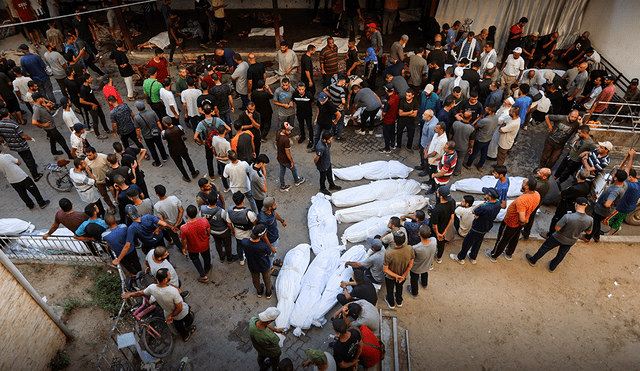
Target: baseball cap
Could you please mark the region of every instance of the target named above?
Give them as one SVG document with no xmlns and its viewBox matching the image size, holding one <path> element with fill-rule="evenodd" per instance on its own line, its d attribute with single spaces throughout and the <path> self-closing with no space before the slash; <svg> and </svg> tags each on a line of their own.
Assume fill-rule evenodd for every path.
<svg viewBox="0 0 640 371">
<path fill-rule="evenodd" d="M 126 205 L 125 210 L 127 216 L 133 220 L 139 218 L 139 215 L 137 210 L 134 205 L 130 204 L 128 205 Z"/>
<path fill-rule="evenodd" d="M 536 31 L 532 33 L 532 36 L 537 36 L 535 37 L 539 36 L 539 32 L 537 31 Z"/>
<path fill-rule="evenodd" d="M 286 122 L 283 124 L 283 128 L 288 131 L 292 131 L 294 127 L 290 124 L 291 123 Z"/>
<path fill-rule="evenodd" d="M 85 124 L 77 123 L 75 124 L 74 124 L 73 128 L 75 132 L 80 132 L 82 130 L 86 128 Z"/>
<path fill-rule="evenodd" d="M 22 44 L 17 48 L 20 50 L 28 51 L 29 49 L 29 48 L 26 44 Z"/>
<path fill-rule="evenodd" d="M 105 81 L 105 84 L 108 83 L 109 79 L 111 78 L 109 74 L 104 74 L 102 77 L 104 83 Z"/>
<path fill-rule="evenodd" d="M 630 82 L 631 85 L 638 85 L 639 83 L 639 79 L 637 78 L 633 78 Z"/>
<path fill-rule="evenodd" d="M 438 190 L 440 196 L 445 197 L 449 196 L 450 194 L 450 189 L 449 187 L 445 185 L 446 186 L 441 186 Z"/>
<path fill-rule="evenodd" d="M 36 92 L 32 94 L 32 98 L 34 101 L 38 99 L 43 98 L 43 96 L 40 92 Z"/>
<path fill-rule="evenodd" d="M 381 240 L 379 238 L 371 239 L 368 238 L 367 240 L 371 246 L 373 250 L 378 251 L 379 251 L 383 248 L 383 244 Z"/>
<path fill-rule="evenodd" d="M 253 239 L 259 238 L 260 237 L 266 233 L 266 226 L 263 224 L 257 224 L 253 229 L 250 236 Z"/>
<path fill-rule="evenodd" d="M 520 47 L 516 47 L 513 51 L 513 53 L 522 53 L 522 48 Z"/>
<path fill-rule="evenodd" d="M 584 197 L 578 197 L 577 199 L 576 197 L 575 203 L 579 205 L 587 206 L 588 204 L 588 202 L 586 198 Z"/>
<path fill-rule="evenodd" d="M 368 27 L 375 28 L 377 27 L 375 23 L 373 22 L 370 23 L 366 25 Z"/>
<path fill-rule="evenodd" d="M 497 190 L 495 188 L 491 187 L 483 187 L 482 190 L 483 194 L 487 194 L 488 195 L 492 198 L 495 199 L 499 198 L 499 194 Z"/>
<path fill-rule="evenodd" d="M 394 89 L 394 88 L 393 84 L 389 83 L 386 83 L 384 87 L 386 91 L 393 91 Z"/>
<path fill-rule="evenodd" d="M 324 365 L 328 363 L 327 357 L 326 356 L 322 350 L 316 349 L 308 348 L 305 352 L 309 360 L 313 363 L 317 365 Z"/>
<path fill-rule="evenodd" d="M 269 307 L 264 311 L 258 314 L 258 318 L 262 321 L 264 322 L 271 321 L 275 320 L 280 314 L 280 310 L 279 310 L 275 307 Z"/>
<path fill-rule="evenodd" d="M 434 86 L 431 84 L 427 84 L 425 87 L 424 92 L 427 94 L 429 94 L 433 92 L 434 90 Z"/>
<path fill-rule="evenodd" d="M 612 74 L 608 74 L 605 78 L 605 80 L 616 81 L 617 78 L 613 75 Z"/>
<path fill-rule="evenodd" d="M 275 204 L 275 199 L 272 197 L 266 197 L 263 201 L 263 206 L 262 210 L 266 210 L 271 207 Z"/>
<path fill-rule="evenodd" d="M 486 69 L 489 70 L 493 69 L 495 66 L 492 62 L 488 62 L 486 66 Z"/>
<path fill-rule="evenodd" d="M 613 146 L 611 142 L 607 141 L 603 142 L 598 142 L 598 145 L 603 147 L 610 151 L 612 150 Z"/>
<path fill-rule="evenodd" d="M 328 96 L 325 91 L 321 92 L 318 98 L 319 101 L 322 102 L 326 101 L 328 98 Z"/>
<path fill-rule="evenodd" d="M 139 110 L 144 110 L 145 108 L 145 107 L 144 103 L 140 101 L 136 101 L 135 103 L 135 107 Z"/>
</svg>

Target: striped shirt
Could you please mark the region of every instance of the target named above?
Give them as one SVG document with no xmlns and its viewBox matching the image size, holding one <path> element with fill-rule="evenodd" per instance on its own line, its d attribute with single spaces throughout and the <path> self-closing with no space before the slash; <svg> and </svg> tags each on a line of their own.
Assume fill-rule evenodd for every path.
<svg viewBox="0 0 640 371">
<path fill-rule="evenodd" d="M 2 138 L 8 145 L 11 150 L 18 152 L 24 151 L 29 149 L 29 146 L 26 140 L 22 138 L 25 134 L 22 130 L 13 120 L 9 119 L 0 119 L 0 135 Z"/>
<path fill-rule="evenodd" d="M 332 84 L 328 87 L 329 92 L 329 96 L 332 102 L 339 111 L 340 111 L 344 110 L 338 107 L 342 104 L 343 104 L 343 99 L 346 99 L 346 96 L 345 91 L 343 86 L 338 86 L 336 83 Z"/>
<path fill-rule="evenodd" d="M 598 157 L 598 147 L 592 151 L 588 154 L 587 162 L 589 166 L 595 168 L 595 173 L 590 172 L 589 177 L 585 180 L 589 182 L 594 180 L 598 173 L 608 166 L 610 159 L 608 154 L 602 157 Z M 584 166 L 581 168 L 585 168 Z"/>
<path fill-rule="evenodd" d="M 327 45 L 321 50 L 320 55 L 320 61 L 324 68 L 325 74 L 332 75 L 338 73 L 338 55 L 337 53 L 338 49 L 335 45 L 332 49 Z"/>
<path fill-rule="evenodd" d="M 457 161 L 457 153 L 458 152 L 454 151 L 450 154 L 445 152 L 440 160 L 438 164 L 438 169 L 437 167 L 438 172 L 444 171 L 444 176 L 435 178 L 436 183 L 439 185 L 443 185 L 448 183 L 450 178 L 456 167 Z"/>
</svg>

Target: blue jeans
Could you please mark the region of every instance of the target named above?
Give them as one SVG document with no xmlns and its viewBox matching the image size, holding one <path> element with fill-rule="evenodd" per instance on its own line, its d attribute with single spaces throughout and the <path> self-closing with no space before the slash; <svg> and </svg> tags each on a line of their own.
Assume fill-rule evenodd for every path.
<svg viewBox="0 0 640 371">
<path fill-rule="evenodd" d="M 270 267 L 273 267 L 273 263 L 276 258 L 276 257 L 277 251 L 276 252 L 276 253 L 271 253 L 268 258 L 269 258 L 269 261 Z M 271 244 L 276 250 L 278 249 L 279 241 L 279 237 L 276 241 L 272 242 L 270 242 Z"/>
<path fill-rule="evenodd" d="M 219 116 L 229 127 L 233 128 L 231 121 L 230 113 L 230 109 L 228 110 L 219 112 Z"/>
<path fill-rule="evenodd" d="M 227 165 L 219 161 L 217 161 L 217 163 L 218 173 L 222 180 L 223 185 L 225 189 L 228 189 L 229 187 L 228 180 L 223 176 L 224 172 L 224 170 L 225 166 Z"/>
<path fill-rule="evenodd" d="M 316 124 L 314 129 L 314 133 L 313 144 L 314 145 L 313 149 L 315 150 L 315 146 L 317 145 L 319 141 L 323 131 L 329 131 L 327 130 L 323 130 L 321 129 L 319 124 Z"/>
<path fill-rule="evenodd" d="M 344 125 L 344 111 L 337 111 L 340 112 L 341 116 L 337 123 L 333 125 L 333 132 L 336 137 L 341 137 L 342 132 Z"/>
<path fill-rule="evenodd" d="M 294 182 L 298 182 L 300 178 L 298 177 L 297 170 L 295 166 L 291 167 L 291 163 L 283 163 L 279 162 L 280 168 L 280 184 L 281 188 L 285 186 L 285 177 L 286 169 L 290 169 L 292 173 L 294 181 Z"/>
<path fill-rule="evenodd" d="M 471 249 L 469 256 L 470 258 L 476 260 L 478 252 L 482 244 L 485 233 L 479 233 L 473 230 L 470 230 L 463 240 L 461 251 L 459 252 L 458 257 L 459 260 L 464 260 L 467 256 L 467 252 Z"/>
<path fill-rule="evenodd" d="M 242 102 L 242 106 L 241 109 L 246 109 L 247 104 L 250 102 L 248 98 L 248 95 L 239 94 L 240 97 Z"/>
<path fill-rule="evenodd" d="M 549 269 L 553 270 L 557 267 L 564 258 L 569 251 L 572 245 L 566 245 L 562 244 L 552 236 L 549 236 L 547 239 L 531 259 L 534 264 L 548 252 L 554 248 L 559 246 L 558 252 L 555 258 L 551 260 Z"/>
<path fill-rule="evenodd" d="M 475 142 L 472 154 L 470 155 L 466 165 L 470 167 L 473 163 L 477 155 L 480 154 L 480 159 L 478 163 L 478 168 L 482 168 L 485 162 L 487 157 L 488 149 L 490 142 Z"/>
<path fill-rule="evenodd" d="M 240 239 L 235 238 L 236 242 L 236 253 L 239 260 L 244 260 L 244 253 L 242 243 Z"/>
</svg>

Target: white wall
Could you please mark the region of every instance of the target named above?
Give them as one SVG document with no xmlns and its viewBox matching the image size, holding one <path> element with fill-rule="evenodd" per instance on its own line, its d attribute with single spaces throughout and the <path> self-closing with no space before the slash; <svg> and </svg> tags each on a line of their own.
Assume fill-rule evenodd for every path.
<svg viewBox="0 0 640 371">
<path fill-rule="evenodd" d="M 581 29 L 590 31 L 590 37 L 593 47 L 606 59 L 629 79 L 640 76 L 638 69 L 638 52 L 640 48 L 640 34 L 638 26 L 640 22 L 640 2 L 633 0 L 590 0 L 583 17 Z"/>
</svg>

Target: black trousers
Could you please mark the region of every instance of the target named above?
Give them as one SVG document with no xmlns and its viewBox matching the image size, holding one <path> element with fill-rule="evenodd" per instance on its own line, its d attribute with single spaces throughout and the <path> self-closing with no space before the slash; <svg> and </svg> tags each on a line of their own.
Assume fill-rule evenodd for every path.
<svg viewBox="0 0 640 371">
<path fill-rule="evenodd" d="M 567 214 L 567 212 L 569 209 L 566 201 L 564 199 L 559 202 L 553 217 L 552 217 L 549 228 L 548 235 L 549 236 L 555 232 L 555 226 L 556 228 L 557 223 L 563 216 Z"/>
<path fill-rule="evenodd" d="M 562 261 L 573 245 L 566 245 L 562 244 L 552 236 L 549 236 L 547 239 L 531 259 L 534 264 L 548 252 L 554 248 L 559 247 L 558 253 L 555 258 L 551 260 L 549 268 L 553 271 L 560 263 Z"/>
<path fill-rule="evenodd" d="M 522 234 L 524 238 L 528 238 L 530 236 L 531 230 L 535 220 L 536 214 L 540 206 L 540 205 L 537 206 L 529 217 L 528 223 L 524 225 L 522 230 Z"/>
<path fill-rule="evenodd" d="M 428 272 L 423 273 L 419 274 L 412 271 L 410 271 L 410 281 L 411 291 L 413 295 L 417 295 L 419 291 L 418 282 L 420 281 L 422 287 L 427 288 L 428 284 Z"/>
<path fill-rule="evenodd" d="M 69 96 L 65 87 L 65 80 L 64 78 L 62 79 L 55 79 L 59 86 L 62 94 L 64 95 L 62 96 L 69 98 Z"/>
<path fill-rule="evenodd" d="M 179 234 L 172 231 L 173 230 L 166 228 L 168 229 L 163 229 L 163 232 L 165 236 L 165 239 L 170 239 L 176 247 L 181 252 L 183 247 L 180 239 L 178 235 Z"/>
<path fill-rule="evenodd" d="M 441 259 L 444 253 L 445 247 L 445 245 L 447 241 L 443 239 L 442 241 L 438 240 L 437 241 L 437 253 L 436 255 L 438 259 Z"/>
<path fill-rule="evenodd" d="M 51 151 L 52 155 L 57 152 L 57 148 L 56 143 L 60 144 L 60 145 L 69 158 L 73 159 L 71 152 L 64 138 L 58 130 L 54 127 L 53 129 L 45 130 L 49 138 L 50 146 Z"/>
<path fill-rule="evenodd" d="M 27 207 L 31 209 L 35 206 L 34 203 L 28 194 L 29 192 L 34 197 L 39 206 L 43 206 L 45 204 L 45 200 L 42 197 L 36 185 L 32 179 L 27 176 L 25 179 L 17 183 L 11 183 L 11 186 L 15 189 L 19 196 L 25 203 Z"/>
<path fill-rule="evenodd" d="M 193 313 L 190 311 L 185 317 L 180 320 L 178 320 L 174 319 L 174 324 L 176 329 L 180 334 L 182 336 L 183 340 L 187 339 L 189 335 L 189 330 L 191 327 L 193 323 L 194 319 Z"/>
<path fill-rule="evenodd" d="M 170 55 L 169 62 L 173 62 L 173 56 L 177 46 L 177 43 L 173 37 L 169 33 L 170 45 Z M 183 38 L 182 44 L 180 46 L 181 50 L 185 49 L 185 47 L 186 41 L 188 37 L 182 33 L 176 30 L 176 36 L 182 36 Z"/>
<path fill-rule="evenodd" d="M 328 181 L 330 188 L 334 188 L 335 184 L 333 180 L 331 165 L 327 170 L 321 171 L 320 172 L 320 189 L 326 189 L 325 182 Z"/>
<path fill-rule="evenodd" d="M 132 141 L 134 145 L 141 149 L 145 149 L 144 148 L 142 144 L 138 139 L 136 134 L 135 130 L 131 132 L 126 134 L 120 134 L 119 136 L 121 140 L 122 144 L 125 149 L 129 147 L 129 143 L 130 139 Z"/>
<path fill-rule="evenodd" d="M 606 217 L 594 212 L 592 215 L 593 219 L 593 227 L 591 233 L 585 235 L 588 241 L 592 239 L 596 242 L 600 240 L 601 223 Z"/>
<path fill-rule="evenodd" d="M 310 142 L 312 141 L 314 133 L 313 129 L 312 118 L 310 114 L 306 115 L 304 115 L 298 114 L 297 117 L 300 129 L 300 133 L 301 137 L 302 140 L 306 139 L 305 129 L 305 127 L 309 134 L 309 138 Z"/>
<path fill-rule="evenodd" d="M 147 146 L 155 163 L 160 163 L 160 159 L 158 155 L 159 150 L 162 160 L 167 160 L 168 156 L 163 145 L 162 141 L 160 136 L 155 136 L 151 138 L 144 138 L 145 143 Z"/>
<path fill-rule="evenodd" d="M 569 156 L 566 156 L 561 163 L 554 174 L 558 182 L 562 183 L 567 180 L 571 176 L 573 176 L 576 172 L 583 165 L 579 162 L 572 161 Z"/>
<path fill-rule="evenodd" d="M 387 302 L 394 307 L 395 303 L 402 304 L 403 300 L 402 293 L 403 295 L 403 286 L 405 281 L 398 282 L 394 279 L 390 279 L 385 276 L 386 292 L 387 290 L 386 296 Z"/>
<path fill-rule="evenodd" d="M 232 246 L 230 230 L 228 230 L 220 235 L 212 234 L 212 235 L 220 260 L 224 260 L 226 258 L 229 262 L 232 258 Z M 224 246 L 224 252 L 223 249 L 223 244 Z"/>
<path fill-rule="evenodd" d="M 415 123 L 412 119 L 411 121 L 398 120 L 397 132 L 396 137 L 397 135 L 397 147 L 400 148 L 402 147 L 402 140 L 404 128 L 408 129 L 407 130 L 407 143 L 406 148 L 411 150 L 415 133 Z"/>
<path fill-rule="evenodd" d="M 156 114 L 160 120 L 161 121 L 164 116 L 167 116 L 165 107 L 164 106 L 162 102 L 154 102 L 156 103 L 151 103 L 149 104 L 152 109 Z"/>
<path fill-rule="evenodd" d="M 265 140 L 271 128 L 272 114 L 264 114 L 260 111 L 261 117 L 261 129 L 260 127 L 261 134 L 261 138 Z"/>
<path fill-rule="evenodd" d="M 506 250 L 507 255 L 511 255 L 514 253 L 517 246 L 521 231 L 524 226 L 519 226 L 514 228 L 509 226 L 503 221 L 500 225 L 496 243 L 492 252 L 492 257 L 496 259 Z"/>
<path fill-rule="evenodd" d="M 171 157 L 175 163 L 179 170 L 185 178 L 189 178 L 189 174 L 186 171 L 183 164 L 183 160 L 185 161 L 192 175 L 196 173 L 196 169 L 195 169 L 192 161 L 189 156 L 188 151 L 187 153 L 180 155 L 171 155 Z"/>
<path fill-rule="evenodd" d="M 33 178 L 36 178 L 39 174 L 38 170 L 38 166 L 32 153 L 29 148 L 25 150 L 21 151 L 18 152 L 18 154 L 22 159 L 29 170 Z"/>
<path fill-rule="evenodd" d="M 211 268 L 211 259 L 210 250 L 208 249 L 204 251 L 197 253 L 188 252 L 189 257 L 198 271 L 201 278 L 206 276 L 206 272 L 208 272 Z M 200 260 L 200 255 L 204 263 L 204 267 Z"/>
<path fill-rule="evenodd" d="M 91 109 L 90 107 L 84 106 L 85 108 L 88 112 L 92 119 L 93 128 L 96 136 L 100 135 L 99 129 L 98 122 L 99 121 L 106 132 L 109 132 L 110 130 L 106 123 L 106 119 L 104 113 L 101 108 L 102 107 L 99 107 L 95 110 Z"/>
<path fill-rule="evenodd" d="M 337 295 L 337 300 L 339 303 L 339 304 L 343 306 L 347 304 L 356 300 L 352 297 L 351 299 L 347 299 L 345 295 L 341 293 Z"/>
<path fill-rule="evenodd" d="M 105 74 L 104 73 L 99 67 L 95 65 L 95 62 L 98 60 L 94 57 L 90 57 L 89 59 L 85 60 L 84 61 L 85 65 L 89 68 L 93 70 L 95 72 L 100 76 L 102 76 Z M 94 45 L 92 49 L 96 50 Z"/>
<path fill-rule="evenodd" d="M 222 39 L 224 30 L 225 22 L 225 18 L 219 18 L 215 17 L 214 20 L 216 27 L 215 37 L 214 39 L 215 41 L 219 41 Z"/>
<path fill-rule="evenodd" d="M 205 144 L 204 147 L 207 166 L 209 176 L 212 178 L 215 176 L 214 165 L 214 155 L 213 151 L 209 146 Z M 222 173 L 220 173 L 220 176 L 222 176 Z"/>
<path fill-rule="evenodd" d="M 121 262 L 122 265 L 129 273 L 134 274 L 141 271 L 142 269 L 138 255 L 137 251 L 132 245 L 133 252 L 130 253 L 124 256 Z"/>
</svg>

